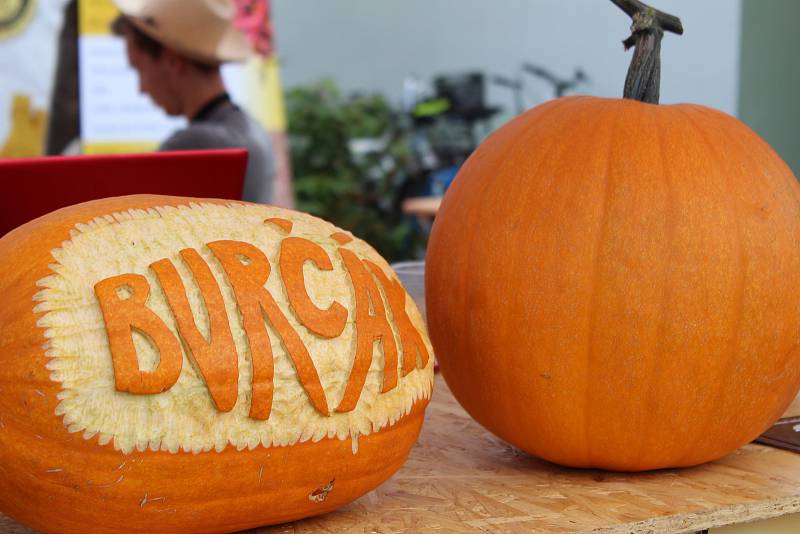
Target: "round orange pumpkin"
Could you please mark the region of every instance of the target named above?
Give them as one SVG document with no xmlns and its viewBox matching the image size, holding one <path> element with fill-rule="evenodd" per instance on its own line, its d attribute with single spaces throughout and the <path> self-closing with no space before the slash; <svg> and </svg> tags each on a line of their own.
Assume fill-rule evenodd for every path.
<svg viewBox="0 0 800 534">
<path fill-rule="evenodd" d="M 36 529 L 53 532 L 213 532 L 238 530 L 324 513 L 353 500 L 380 484 L 400 467 L 418 435 L 433 381 L 432 359 L 421 316 L 384 260 L 363 242 L 319 219 L 287 210 L 245 203 L 152 196 L 137 196 L 96 201 L 60 210 L 27 224 L 0 239 L 0 428 L 0 511 Z"/>
<path fill-rule="evenodd" d="M 630 99 L 568 97 L 546 103 L 518 117 L 489 137 L 466 162 L 444 199 L 433 228 L 426 260 L 426 305 L 431 338 L 444 378 L 463 407 L 488 430 L 527 452 L 563 465 L 632 471 L 699 464 L 723 456 L 758 436 L 782 414 L 800 387 L 800 189 L 790 169 L 762 139 L 735 118 L 700 105 L 658 105 Z"/>
</svg>

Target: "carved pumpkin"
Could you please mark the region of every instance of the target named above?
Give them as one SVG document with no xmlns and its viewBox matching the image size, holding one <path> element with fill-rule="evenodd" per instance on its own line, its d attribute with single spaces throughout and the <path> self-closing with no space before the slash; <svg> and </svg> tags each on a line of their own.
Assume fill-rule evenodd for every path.
<svg viewBox="0 0 800 534">
<path fill-rule="evenodd" d="M 800 188 L 789 168 L 762 139 L 735 118 L 699 105 L 657 105 L 630 99 L 568 97 L 546 103 L 523 114 L 490 136 L 466 162 L 444 199 L 433 228 L 426 260 L 426 306 L 431 338 L 444 378 L 463 407 L 488 430 L 527 452 L 569 466 L 635 470 L 692 465 L 718 458 L 757 437 L 783 413 L 800 386 Z"/>
<path fill-rule="evenodd" d="M 151 196 L 138 196 L 96 201 L 60 210 L 19 228 L 0 239 L 0 291 L 4 303 L 0 310 L 0 512 L 45 532 L 213 532 L 238 530 L 327 512 L 375 488 L 401 466 L 418 435 L 433 382 L 433 359 L 420 314 L 384 260 L 365 243 L 317 218 L 268 206 Z"/>
</svg>

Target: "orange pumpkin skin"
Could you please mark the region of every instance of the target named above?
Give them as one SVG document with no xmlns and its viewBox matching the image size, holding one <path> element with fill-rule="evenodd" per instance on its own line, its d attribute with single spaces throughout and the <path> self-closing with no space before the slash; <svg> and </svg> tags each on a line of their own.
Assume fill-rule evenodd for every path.
<svg viewBox="0 0 800 534">
<path fill-rule="evenodd" d="M 796 394 L 800 381 L 800 189 L 791 171 L 764 141 L 734 117 L 696 105 L 652 105 L 630 100 L 569 97 L 538 106 L 494 133 L 468 160 L 446 196 L 435 221 L 427 255 L 426 302 L 431 339 L 443 375 L 458 400 L 475 419 L 498 436 L 529 453 L 563 465 L 635 471 L 697 464 L 719 458 L 755 438 L 780 416 Z"/>
<path fill-rule="evenodd" d="M 49 274 L 48 264 L 53 261 L 50 251 L 69 238 L 72 227 L 108 213 L 159 206 L 183 206 L 190 201 L 222 205 L 230 202 L 144 195 L 94 201 L 54 212 L 13 231 L 0 240 L 0 261 L 3 273 L 0 284 L 4 304 L 0 309 L 0 510 L 16 520 L 43 532 L 192 532 L 235 531 L 325 513 L 354 500 L 388 479 L 403 463 L 419 434 L 428 398 L 417 399 L 408 414 L 377 431 L 359 437 L 356 455 L 351 440 L 325 437 L 316 442 L 306 440 L 292 445 L 238 449 L 229 445 L 222 450 L 196 453 L 140 450 L 125 454 L 109 445 L 99 445 L 97 436 L 87 440 L 80 432 L 70 433 L 56 412 L 62 385 L 51 379 L 44 348 L 43 328 L 36 323 L 44 315 L 33 311 L 37 282 Z"/>
</svg>

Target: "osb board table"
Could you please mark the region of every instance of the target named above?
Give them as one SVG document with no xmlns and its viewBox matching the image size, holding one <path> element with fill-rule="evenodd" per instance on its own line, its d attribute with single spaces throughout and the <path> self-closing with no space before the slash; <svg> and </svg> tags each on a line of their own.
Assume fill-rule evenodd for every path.
<svg viewBox="0 0 800 534">
<path fill-rule="evenodd" d="M 642 532 L 687 532 L 764 519 L 800 511 L 800 455 L 760 445 L 749 445 L 722 460 L 696 468 L 646 473 L 635 475 L 564 469 L 520 453 L 482 429 L 457 404 L 439 376 L 420 439 L 403 468 L 381 487 L 342 509 L 326 515 L 276 527 L 257 529 L 250 534 L 371 532 L 388 533 L 411 532 L 589 532 L 615 533 Z M 0 533 L 28 534 L 32 532 L 0 515 Z M 791 414 L 800 413 L 800 406 L 795 406 Z"/>
<path fill-rule="evenodd" d="M 375 532 L 591 532 L 614 533 L 643 532 L 691 532 L 731 524 L 755 521 L 800 511 L 800 455 L 760 445 L 749 445 L 722 460 L 692 469 L 661 471 L 635 475 L 561 468 L 521 453 L 482 429 L 455 401 L 441 377 L 437 377 L 436 388 L 418 444 L 401 470 L 380 488 L 346 507 L 328 515 L 268 529 L 258 529 L 258 533 Z"/>
</svg>

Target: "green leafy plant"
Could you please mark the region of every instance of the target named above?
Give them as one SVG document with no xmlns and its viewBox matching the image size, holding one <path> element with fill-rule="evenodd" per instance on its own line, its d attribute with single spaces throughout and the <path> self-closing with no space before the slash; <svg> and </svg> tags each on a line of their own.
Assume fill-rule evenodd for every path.
<svg viewBox="0 0 800 534">
<path fill-rule="evenodd" d="M 314 85 L 290 90 L 287 95 L 287 106 L 291 152 L 297 208 L 325 219 L 367 241 L 390 262 L 417 256 L 424 245 L 424 236 L 418 225 L 402 213 L 401 204 L 408 182 L 415 179 L 408 169 L 412 167 L 409 146 L 397 115 L 383 96 L 374 94 L 344 97 L 332 81 L 323 81 Z"/>
</svg>

